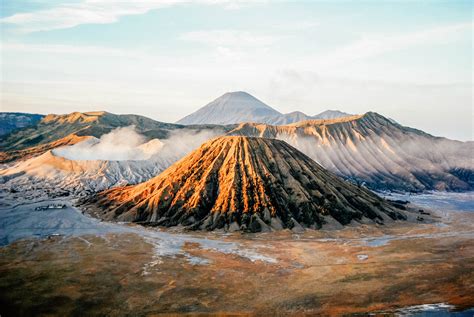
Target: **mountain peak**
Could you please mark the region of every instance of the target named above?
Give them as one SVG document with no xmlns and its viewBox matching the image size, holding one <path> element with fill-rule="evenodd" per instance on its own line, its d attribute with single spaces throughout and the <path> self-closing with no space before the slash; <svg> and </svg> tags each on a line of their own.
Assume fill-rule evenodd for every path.
<svg viewBox="0 0 474 317">
<path fill-rule="evenodd" d="M 237 91 L 233 92 L 228 92 L 219 97 L 212 102 L 221 101 L 229 103 L 234 103 L 234 106 L 243 107 L 251 109 L 261 108 L 270 109 L 276 111 L 272 108 L 264 103 L 260 100 L 252 95 L 246 92 L 242 91 Z"/>
<path fill-rule="evenodd" d="M 187 116 L 176 122 L 179 124 L 189 125 L 202 124 L 235 124 L 247 122 L 262 123 L 277 125 L 284 125 L 306 120 L 319 119 L 332 119 L 349 116 L 349 114 L 336 110 L 327 110 L 315 116 L 309 116 L 300 111 L 294 111 L 289 113 L 283 114 L 269 106 L 260 100 L 245 91 L 234 91 L 232 92 L 227 92 L 213 101 Z"/>
<path fill-rule="evenodd" d="M 90 202 L 92 213 L 110 220 L 131 221 L 149 225 L 159 225 L 168 226 L 183 225 L 191 229 L 202 229 L 206 230 L 223 229 L 227 230 L 262 231 L 308 227 L 317 229 L 328 222 L 337 222 L 343 225 L 350 223 L 352 220 L 380 222 L 406 218 L 401 212 L 379 197 L 368 190 L 349 184 L 326 170 L 308 157 L 282 140 L 236 136 L 227 136 L 211 140 L 157 176 L 142 184 L 114 189 L 100 193 Z M 93 212 L 98 205 L 100 212 Z"/>
<path fill-rule="evenodd" d="M 233 124 L 247 121 L 252 122 L 257 122 L 265 118 L 281 115 L 280 113 L 253 96 L 243 91 L 237 91 L 235 92 L 228 92 L 191 114 L 183 118 L 176 123 L 181 124 Z"/>
<path fill-rule="evenodd" d="M 250 94 L 244 91 L 234 91 L 232 92 L 226 92 L 226 93 L 221 96 L 234 96 L 245 97 L 256 98 Z"/>
</svg>

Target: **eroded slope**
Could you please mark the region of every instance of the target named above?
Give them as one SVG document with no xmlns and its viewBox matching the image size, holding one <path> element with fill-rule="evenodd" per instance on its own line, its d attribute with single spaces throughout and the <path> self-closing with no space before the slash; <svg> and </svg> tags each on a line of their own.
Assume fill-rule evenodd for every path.
<svg viewBox="0 0 474 317">
<path fill-rule="evenodd" d="M 406 218 L 403 213 L 370 191 L 353 185 L 328 172 L 311 159 L 285 142 L 271 139 L 240 137 L 220 137 L 206 143 L 156 177 L 139 185 L 117 188 L 100 193 L 87 202 L 93 206 L 89 209 L 95 215 L 108 220 L 131 221 L 151 225 L 175 226 L 180 224 L 195 229 L 219 229 L 256 231 L 287 228 L 319 228 L 324 224 L 348 224 L 354 220 L 362 222 L 381 222 Z"/>
<path fill-rule="evenodd" d="M 474 142 L 461 142 L 432 136 L 419 130 L 401 126 L 378 114 L 370 112 L 361 116 L 354 116 L 330 120 L 311 120 L 284 126 L 274 126 L 262 124 L 244 123 L 228 134 L 274 138 L 284 140 L 315 160 L 324 167 L 337 174 L 356 183 L 364 184 L 373 189 L 382 189 L 412 191 L 431 190 L 474 190 Z"/>
</svg>

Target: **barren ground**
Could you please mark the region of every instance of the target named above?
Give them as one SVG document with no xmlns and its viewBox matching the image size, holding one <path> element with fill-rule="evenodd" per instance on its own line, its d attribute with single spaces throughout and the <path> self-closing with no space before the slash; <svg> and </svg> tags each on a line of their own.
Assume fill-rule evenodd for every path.
<svg viewBox="0 0 474 317">
<path fill-rule="evenodd" d="M 0 311 L 2 316 L 35 315 L 111 315 L 153 316 L 168 313 L 258 315 L 334 315 L 383 311 L 394 312 L 403 307 L 435 303 L 444 303 L 463 309 L 474 307 L 474 212 L 436 211 L 437 223 L 427 224 L 399 223 L 391 226 L 367 226 L 349 227 L 343 230 L 315 231 L 309 230 L 302 234 L 295 234 L 288 231 L 262 234 L 184 233 L 168 230 L 146 229 L 136 226 L 113 225 L 128 228 L 124 231 L 104 230 L 104 234 L 67 235 L 36 239 L 21 239 L 0 248 Z"/>
</svg>

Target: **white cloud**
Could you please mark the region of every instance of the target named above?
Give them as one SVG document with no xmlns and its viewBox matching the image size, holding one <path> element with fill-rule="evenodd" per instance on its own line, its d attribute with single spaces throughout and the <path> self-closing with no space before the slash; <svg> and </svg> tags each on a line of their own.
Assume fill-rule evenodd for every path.
<svg viewBox="0 0 474 317">
<path fill-rule="evenodd" d="M 144 14 L 150 11 L 174 5 L 185 4 L 198 4 L 221 5 L 225 8 L 232 9 L 237 9 L 244 5 L 248 5 L 256 3 L 262 3 L 262 1 L 224 0 L 198 0 L 194 1 L 178 0 L 138 0 L 125 1 L 103 0 L 86 0 L 79 3 L 64 4 L 48 9 L 25 13 L 19 13 L 0 19 L 1 23 L 16 25 L 19 31 L 26 33 L 59 29 L 69 28 L 84 24 L 107 24 L 116 22 L 123 16 Z"/>
<path fill-rule="evenodd" d="M 119 2 L 107 0 L 87 0 L 81 3 L 65 4 L 49 9 L 26 13 L 18 13 L 0 20 L 3 23 L 13 24 L 18 26 L 21 31 L 26 33 L 40 31 L 68 28 L 83 24 L 104 24 L 117 22 L 120 17 L 128 15 L 144 14 L 152 10 L 181 2 L 180 0 L 151 1 L 147 0 L 135 1 L 121 1 Z"/>
<path fill-rule="evenodd" d="M 413 32 L 409 32 L 398 34 L 370 34 L 362 36 L 360 40 L 338 49 L 320 58 L 320 65 L 331 65 L 344 63 L 362 59 L 366 59 L 394 51 L 398 51 L 415 46 L 449 43 L 456 40 L 455 36 L 466 31 L 472 31 L 473 24 L 470 22 L 444 26 Z"/>
<path fill-rule="evenodd" d="M 91 139 L 76 144 L 72 146 L 62 147 L 54 150 L 54 154 L 73 160 L 112 160 L 116 161 L 131 160 L 146 160 L 160 151 L 164 144 L 157 139 L 147 142 L 145 137 L 137 132 L 133 125 L 131 126 L 117 128 L 108 133 L 101 136 L 100 139 Z"/>
<path fill-rule="evenodd" d="M 223 60 L 236 61 L 240 60 L 246 56 L 244 52 L 233 49 L 227 47 L 223 47 L 219 46 L 216 50 L 217 51 L 216 56 L 216 58 L 223 59 Z"/>
</svg>

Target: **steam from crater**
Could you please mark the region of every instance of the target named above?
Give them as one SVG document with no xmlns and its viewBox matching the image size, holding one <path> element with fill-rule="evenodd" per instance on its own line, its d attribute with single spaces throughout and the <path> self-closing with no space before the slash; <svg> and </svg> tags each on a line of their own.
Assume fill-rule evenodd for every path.
<svg viewBox="0 0 474 317">
<path fill-rule="evenodd" d="M 128 126 L 115 129 L 97 139 L 97 138 L 90 139 L 71 146 L 64 147 L 53 150 L 54 155 L 60 156 L 72 160 L 101 160 L 114 161 L 137 160 L 148 160 L 154 157 L 159 157 L 165 159 L 175 160 L 180 158 L 197 147 L 204 142 L 223 133 L 220 131 L 208 130 L 194 131 L 185 129 L 172 131 L 167 139 L 153 139 L 149 141 L 142 135 L 136 132 L 134 126 Z"/>
</svg>

